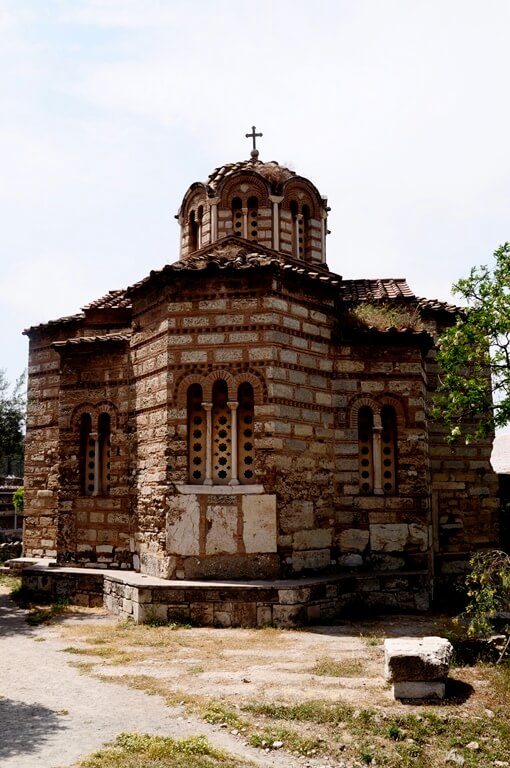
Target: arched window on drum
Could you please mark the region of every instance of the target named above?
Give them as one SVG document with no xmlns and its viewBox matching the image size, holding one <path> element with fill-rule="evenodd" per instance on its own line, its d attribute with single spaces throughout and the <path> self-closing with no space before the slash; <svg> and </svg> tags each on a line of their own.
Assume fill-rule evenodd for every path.
<svg viewBox="0 0 510 768">
<path fill-rule="evenodd" d="M 244 237 L 243 218 L 242 201 L 240 197 L 235 197 L 232 201 L 232 234 L 240 237 Z"/>
<path fill-rule="evenodd" d="M 248 218 L 247 225 L 248 235 L 247 239 L 257 242 L 258 238 L 258 199 L 255 197 L 250 197 L 248 200 Z"/>
</svg>

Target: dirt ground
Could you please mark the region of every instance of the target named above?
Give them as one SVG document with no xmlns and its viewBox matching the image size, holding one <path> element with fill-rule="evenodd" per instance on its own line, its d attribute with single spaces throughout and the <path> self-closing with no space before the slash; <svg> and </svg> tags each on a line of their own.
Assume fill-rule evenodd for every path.
<svg viewBox="0 0 510 768">
<path fill-rule="evenodd" d="M 262 630 L 202 628 L 178 629 L 169 634 L 164 628 L 137 629 L 136 636 L 129 629 L 116 635 L 115 646 L 119 652 L 113 652 L 108 632 L 84 624 L 63 626 L 62 631 L 75 650 L 81 649 L 80 659 L 91 664 L 94 675 L 128 682 L 130 678 L 149 677 L 164 683 L 165 689 L 178 695 L 205 697 L 240 703 L 247 701 L 267 701 L 342 700 L 361 707 L 377 705 L 396 707 L 390 687 L 383 678 L 384 655 L 383 642 L 385 637 L 432 635 L 442 634 L 450 622 L 447 617 L 398 616 L 379 619 L 349 622 L 330 626 L 317 626 L 299 630 L 266 629 Z M 104 653 L 99 649 L 108 643 L 109 651 Z"/>
<path fill-rule="evenodd" d="M 256 748 L 247 736 L 254 731 L 276 724 L 262 713 L 248 710 L 251 705 L 314 702 L 344 703 L 356 711 L 371 710 L 377 718 L 423 712 L 419 705 L 408 705 L 395 701 L 383 675 L 384 657 L 383 640 L 388 637 L 450 634 L 451 620 L 443 616 L 395 615 L 346 621 L 329 626 L 317 626 L 299 630 L 146 627 L 120 623 L 100 610 L 73 609 L 45 624 L 34 628 L 26 626 L 26 613 L 12 604 L 0 586 L 0 651 L 4 665 L 0 682 L 0 716 L 4 725 L 0 736 L 0 762 L 3 768 L 69 768 L 124 730 L 179 736 L 203 734 L 216 747 L 266 768 L 310 766 L 314 768 L 348 768 L 362 764 L 351 756 L 348 733 L 342 734 L 343 744 L 338 745 L 338 732 L 316 723 L 291 723 L 301 738 L 319 741 L 318 749 L 284 749 Z M 452 667 L 445 702 L 437 709 L 446 717 L 483 719 L 492 716 L 493 694 L 482 667 Z M 237 712 L 241 721 L 250 720 L 247 729 L 229 720 L 229 712 Z M 332 749 L 320 749 L 320 742 L 331 742 Z M 488 765 L 510 765 L 491 761 Z"/>
</svg>

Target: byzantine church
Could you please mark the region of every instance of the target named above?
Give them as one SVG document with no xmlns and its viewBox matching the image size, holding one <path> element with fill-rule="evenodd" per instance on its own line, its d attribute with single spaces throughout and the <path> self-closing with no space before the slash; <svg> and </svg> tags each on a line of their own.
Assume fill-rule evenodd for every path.
<svg viewBox="0 0 510 768">
<path fill-rule="evenodd" d="M 25 470 L 25 556 L 55 558 L 57 565 L 133 572 L 173 582 L 273 581 L 350 575 L 364 602 L 425 609 L 434 594 L 446 594 L 474 550 L 497 544 L 498 516 L 497 479 L 490 465 L 491 440 L 452 447 L 446 443 L 444 428 L 429 417 L 436 382 L 435 345 L 440 330 L 455 322 L 459 309 L 447 303 L 418 297 L 402 278 L 378 277 L 371 279 L 342 278 L 327 267 L 328 204 L 313 182 L 276 163 L 259 160 L 255 128 L 250 159 L 223 165 L 186 191 L 177 216 L 181 234 L 179 259 L 125 289 L 112 290 L 76 314 L 29 328 L 29 396 Z"/>
</svg>

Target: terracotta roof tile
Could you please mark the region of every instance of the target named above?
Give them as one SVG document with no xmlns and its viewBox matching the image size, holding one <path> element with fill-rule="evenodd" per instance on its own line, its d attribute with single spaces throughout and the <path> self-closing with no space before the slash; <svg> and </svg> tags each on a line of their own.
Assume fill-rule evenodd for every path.
<svg viewBox="0 0 510 768">
<path fill-rule="evenodd" d="M 130 334 L 124 334 L 110 333 L 112 334 L 107 334 L 92 336 L 86 336 L 70 338 L 63 341 L 54 342 L 52 345 L 55 349 L 60 349 L 73 346 L 97 343 L 120 342 L 127 342 L 130 338 Z"/>
<path fill-rule="evenodd" d="M 464 309 L 463 308 L 447 302 L 443 302 L 435 299 L 418 298 L 418 305 L 421 310 L 442 311 L 455 314 L 463 313 Z"/>
<path fill-rule="evenodd" d="M 407 284 L 404 278 L 379 278 L 375 279 L 342 280 L 340 284 L 340 296 L 341 300 L 348 302 L 403 299 L 410 299 L 415 298 L 414 294 Z"/>
<path fill-rule="evenodd" d="M 65 316 L 60 318 L 35 325 L 23 330 L 23 335 L 29 335 L 31 332 L 51 326 L 76 322 L 83 320 L 84 316 L 83 313 L 73 315 Z"/>
<path fill-rule="evenodd" d="M 247 160 L 238 162 L 226 164 L 215 169 L 208 177 L 207 184 L 210 190 L 214 192 L 219 184 L 226 178 L 240 171 L 256 172 L 261 175 L 269 181 L 277 185 L 296 175 L 294 171 L 279 165 L 276 161 L 264 162 L 257 160 Z"/>
<path fill-rule="evenodd" d="M 110 291 L 105 295 L 86 305 L 82 309 L 85 311 L 91 309 L 106 309 L 131 308 L 131 301 L 126 295 L 126 291 L 122 289 Z"/>
</svg>

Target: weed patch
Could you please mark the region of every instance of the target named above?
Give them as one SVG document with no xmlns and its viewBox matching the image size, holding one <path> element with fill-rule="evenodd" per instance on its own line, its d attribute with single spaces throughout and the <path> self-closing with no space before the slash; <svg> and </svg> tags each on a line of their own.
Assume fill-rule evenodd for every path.
<svg viewBox="0 0 510 768">
<path fill-rule="evenodd" d="M 140 766 L 149 766 L 153 768 L 212 768 L 219 766 L 226 768 L 244 768 L 248 763 L 211 747 L 205 738 L 200 736 L 181 739 L 175 739 L 167 737 L 132 733 L 119 735 L 113 744 L 94 754 L 79 764 L 83 768 L 140 768 Z"/>
<path fill-rule="evenodd" d="M 361 661 L 357 660 L 346 660 L 338 661 L 328 656 L 318 658 L 315 664 L 309 671 L 313 674 L 320 676 L 339 677 L 353 677 L 360 676 L 363 672 L 363 665 Z"/>
</svg>

